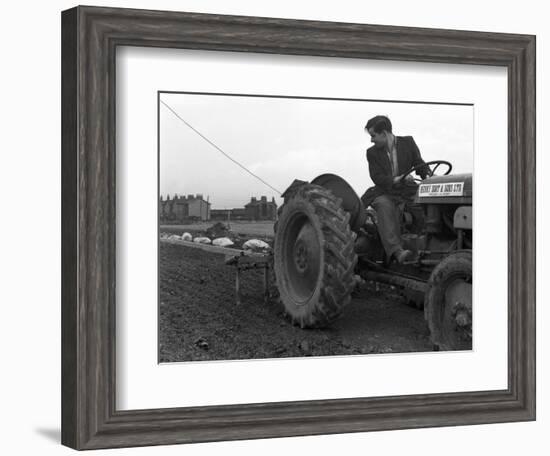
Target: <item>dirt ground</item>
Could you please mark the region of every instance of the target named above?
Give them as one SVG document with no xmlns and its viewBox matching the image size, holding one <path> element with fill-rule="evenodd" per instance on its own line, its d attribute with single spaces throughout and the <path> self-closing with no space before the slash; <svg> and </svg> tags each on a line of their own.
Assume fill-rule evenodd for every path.
<svg viewBox="0 0 550 456">
<path fill-rule="evenodd" d="M 284 317 L 282 305 L 274 300 L 264 304 L 262 272 L 253 270 L 242 273 L 242 303 L 237 305 L 235 299 L 235 268 L 225 265 L 223 255 L 180 245 L 161 243 L 160 252 L 159 361 L 164 363 L 186 361 L 292 357 L 429 351 L 433 349 L 422 311 L 405 305 L 401 297 L 387 287 L 376 290 L 374 285 L 365 285 L 358 290 L 341 317 L 328 328 L 320 330 L 304 330 L 291 325 Z"/>
</svg>

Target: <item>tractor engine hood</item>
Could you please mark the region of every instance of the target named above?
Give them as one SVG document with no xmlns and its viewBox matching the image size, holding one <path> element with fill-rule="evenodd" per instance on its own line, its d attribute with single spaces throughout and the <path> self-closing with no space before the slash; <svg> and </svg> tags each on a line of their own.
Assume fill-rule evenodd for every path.
<svg viewBox="0 0 550 456">
<path fill-rule="evenodd" d="M 462 204 L 472 205 L 472 173 L 468 174 L 458 174 L 442 176 L 433 176 L 422 181 L 418 187 L 415 199 L 415 203 L 424 204 Z"/>
</svg>

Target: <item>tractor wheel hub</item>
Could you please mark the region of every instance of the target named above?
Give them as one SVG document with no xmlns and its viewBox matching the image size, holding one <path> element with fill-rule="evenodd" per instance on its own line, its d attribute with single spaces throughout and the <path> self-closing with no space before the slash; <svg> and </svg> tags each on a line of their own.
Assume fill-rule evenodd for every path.
<svg viewBox="0 0 550 456">
<path fill-rule="evenodd" d="M 295 258 L 294 258 L 297 270 L 300 272 L 304 272 L 307 268 L 308 264 L 308 249 L 306 243 L 299 239 L 296 244 L 295 249 Z"/>
</svg>

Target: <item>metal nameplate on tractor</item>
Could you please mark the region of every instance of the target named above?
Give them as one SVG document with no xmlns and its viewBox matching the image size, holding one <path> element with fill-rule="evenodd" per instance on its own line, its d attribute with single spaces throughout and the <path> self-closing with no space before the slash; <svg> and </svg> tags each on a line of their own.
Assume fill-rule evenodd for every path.
<svg viewBox="0 0 550 456">
<path fill-rule="evenodd" d="M 462 196 L 463 192 L 464 182 L 451 182 L 449 183 L 443 183 L 421 184 L 419 188 L 418 193 L 419 197 L 435 197 L 458 196 Z"/>
</svg>

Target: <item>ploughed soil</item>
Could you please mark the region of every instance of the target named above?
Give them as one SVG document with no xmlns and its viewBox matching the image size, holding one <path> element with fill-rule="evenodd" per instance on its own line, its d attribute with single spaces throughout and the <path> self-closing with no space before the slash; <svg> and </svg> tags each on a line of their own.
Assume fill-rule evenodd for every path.
<svg viewBox="0 0 550 456">
<path fill-rule="evenodd" d="M 403 299 L 393 288 L 366 283 L 355 291 L 351 303 L 345 308 L 341 317 L 325 329 L 306 330 L 292 325 L 284 316 L 283 307 L 274 296 L 264 303 L 263 271 L 253 270 L 241 272 L 241 303 L 236 305 L 235 292 L 236 267 L 225 265 L 225 256 L 186 246 L 160 242 L 159 362 L 269 358 L 433 351 L 428 330 L 421 310 L 406 305 Z M 274 277 L 270 273 L 271 291 L 274 292 Z"/>
</svg>

